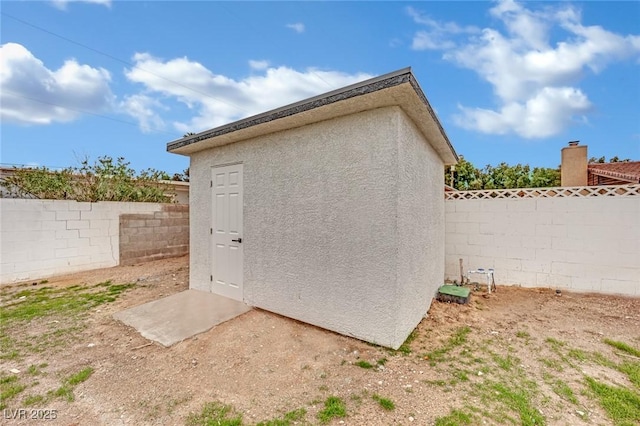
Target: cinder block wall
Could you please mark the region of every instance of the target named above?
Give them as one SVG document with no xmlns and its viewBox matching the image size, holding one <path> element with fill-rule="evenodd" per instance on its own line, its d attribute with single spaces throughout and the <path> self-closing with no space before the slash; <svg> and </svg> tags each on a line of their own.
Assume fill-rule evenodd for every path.
<svg viewBox="0 0 640 426">
<path fill-rule="evenodd" d="M 494 268 L 497 284 L 568 289 L 577 291 L 640 296 L 640 197 L 620 197 L 603 196 L 596 197 L 459 200 L 445 200 L 446 231 L 445 246 L 446 253 L 445 278 L 459 279 L 459 258 L 463 259 L 465 269 Z M 476 274 L 476 280 L 483 283 L 484 277 Z"/>
<path fill-rule="evenodd" d="M 189 205 L 161 205 L 162 210 L 147 214 L 121 214 L 120 219 L 120 249 L 119 254 L 120 264 L 126 265 L 187 254 L 189 250 Z"/>
<path fill-rule="evenodd" d="M 55 275 L 118 265 L 120 255 L 119 238 L 119 219 L 121 214 L 151 214 L 162 211 L 163 204 L 151 203 L 136 203 L 104 202 L 92 203 L 58 200 L 0 199 L 0 283 L 5 283 L 49 277 Z"/>
</svg>

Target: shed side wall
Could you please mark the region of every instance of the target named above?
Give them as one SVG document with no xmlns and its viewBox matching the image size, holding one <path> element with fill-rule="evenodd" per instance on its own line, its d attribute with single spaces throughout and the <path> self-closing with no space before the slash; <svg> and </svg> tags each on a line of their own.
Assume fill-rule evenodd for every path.
<svg viewBox="0 0 640 426">
<path fill-rule="evenodd" d="M 405 114 L 401 113 L 398 142 L 399 152 L 398 232 L 399 236 L 398 289 L 399 308 L 398 308 L 396 344 L 399 346 L 425 315 L 438 288 L 442 284 L 444 271 L 444 202 L 442 194 L 444 183 L 444 163 L 436 152 L 413 123 Z"/>
<path fill-rule="evenodd" d="M 210 260 L 208 234 L 211 220 L 209 186 L 211 166 L 239 162 L 244 163 L 244 299 L 249 304 L 348 335 L 385 345 L 395 342 L 396 317 L 397 231 L 396 211 L 397 195 L 397 132 L 400 109 L 395 107 L 374 110 L 326 121 L 233 144 L 194 154 L 191 159 L 192 193 L 191 223 L 191 287 L 209 290 Z"/>
</svg>

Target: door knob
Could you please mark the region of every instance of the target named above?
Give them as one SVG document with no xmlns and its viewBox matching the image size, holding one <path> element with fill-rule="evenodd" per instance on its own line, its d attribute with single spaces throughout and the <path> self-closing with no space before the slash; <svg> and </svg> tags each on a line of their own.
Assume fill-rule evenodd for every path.
<svg viewBox="0 0 640 426">
<path fill-rule="evenodd" d="M 241 243 L 242 242 L 242 238 L 237 238 L 239 239 L 233 239 L 230 241 L 235 242 Z"/>
</svg>

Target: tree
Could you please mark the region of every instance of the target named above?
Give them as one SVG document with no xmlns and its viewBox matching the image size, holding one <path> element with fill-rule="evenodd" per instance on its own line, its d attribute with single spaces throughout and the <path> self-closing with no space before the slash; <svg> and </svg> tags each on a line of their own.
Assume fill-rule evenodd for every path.
<svg viewBox="0 0 640 426">
<path fill-rule="evenodd" d="M 129 167 L 130 163 L 125 161 L 123 157 L 119 157 L 114 161 L 110 156 L 103 156 L 93 163 L 86 159 L 82 161 L 79 167 L 70 167 L 60 171 L 51 170 L 46 167 L 31 169 L 15 169 L 13 174 L 1 180 L 0 185 L 5 188 L 10 196 L 25 198 L 50 199 L 64 199 L 93 202 L 100 201 L 166 202 L 172 202 L 171 188 L 160 181 L 169 179 L 169 174 L 153 169 L 147 169 L 137 173 Z"/>
<path fill-rule="evenodd" d="M 461 157 L 459 162 L 455 167 L 453 185 L 451 182 L 451 167 L 445 169 L 445 183 L 459 190 L 490 189 L 499 189 L 520 188 L 560 186 L 560 172 L 559 168 L 535 168 L 531 170 L 530 166 L 519 164 L 511 166 L 504 162 L 496 166 L 488 165 L 481 169 L 476 168 L 473 164 Z"/>
</svg>

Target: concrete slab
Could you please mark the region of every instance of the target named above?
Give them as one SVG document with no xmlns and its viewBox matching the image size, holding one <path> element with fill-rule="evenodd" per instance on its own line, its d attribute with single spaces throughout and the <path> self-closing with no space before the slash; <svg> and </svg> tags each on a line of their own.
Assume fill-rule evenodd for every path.
<svg viewBox="0 0 640 426">
<path fill-rule="evenodd" d="M 252 309 L 245 304 L 216 294 L 191 289 L 158 300 L 115 313 L 113 317 L 134 328 L 145 338 L 156 341 L 167 347 L 208 330 L 221 323 L 236 317 Z"/>
</svg>

